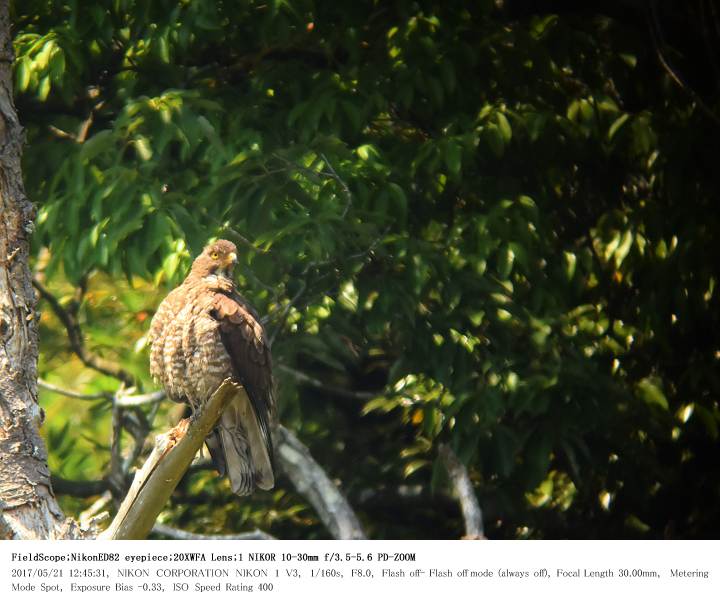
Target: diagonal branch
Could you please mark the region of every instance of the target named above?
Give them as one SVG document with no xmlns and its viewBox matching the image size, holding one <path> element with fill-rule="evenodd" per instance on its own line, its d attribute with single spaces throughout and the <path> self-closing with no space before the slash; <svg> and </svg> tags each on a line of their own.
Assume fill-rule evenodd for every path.
<svg viewBox="0 0 720 605">
<path fill-rule="evenodd" d="M 157 524 L 152 524 L 192 460 L 225 404 L 217 399 L 226 398 L 220 388 L 199 413 L 185 436 L 181 425 L 157 438 L 155 447 L 142 469 L 136 473 L 134 480 L 111 527 L 103 533 L 102 538 L 114 539 L 141 538 L 151 531 L 174 539 L 273 539 L 258 530 L 254 533 L 233 535 L 215 538 Z M 278 462 L 299 493 L 306 497 L 330 532 L 336 539 L 363 539 L 365 534 L 352 508 L 333 482 L 313 458 L 308 449 L 296 436 L 284 427 L 280 427 L 276 433 L 276 447 Z M 54 476 L 53 483 L 58 492 L 82 497 L 98 494 L 127 475 L 127 470 L 119 466 L 108 478 L 97 481 L 73 481 Z M 120 396 L 107 393 L 83 394 L 43 382 L 43 388 L 82 400 L 110 399 L 116 402 L 118 407 L 125 401 L 129 406 L 161 401 L 164 397 L 164 391 L 132 396 Z M 187 448 L 178 462 L 176 452 L 192 430 L 198 448 Z M 365 399 L 374 393 L 359 393 L 331 387 L 336 394 Z M 309 380 L 315 386 L 318 381 L 299 372 L 296 378 Z M 198 469 L 208 468 L 199 463 Z M 295 371 L 283 366 L 285 370 Z"/>
<path fill-rule="evenodd" d="M 105 391 L 85 394 L 52 384 L 42 379 L 38 379 L 38 386 L 48 391 L 62 395 L 71 398 L 88 401 L 103 400 L 111 400 L 112 396 L 112 393 Z"/>
<path fill-rule="evenodd" d="M 465 523 L 465 539 L 484 539 L 484 532 L 482 514 L 473 486 L 466 468 L 448 444 L 441 444 L 438 448 L 440 457 L 446 468 L 456 497 L 460 505 Z"/>
<path fill-rule="evenodd" d="M 667 58 L 664 52 L 664 48 L 667 48 L 657 11 L 657 0 L 650 0 L 647 19 L 656 55 L 660 64 L 674 82 L 683 90 L 688 94 L 705 115 L 713 121 L 716 125 L 720 125 L 720 118 L 704 101 L 694 88 L 690 86 L 670 63 Z"/>
<path fill-rule="evenodd" d="M 155 448 L 142 467 L 136 474 L 133 482 L 116 516 L 108 529 L 101 535 L 99 539 L 144 539 L 151 531 L 157 518 L 209 433 L 217 422 L 226 406 L 237 397 L 247 398 L 245 391 L 241 386 L 227 378 L 213 394 L 209 401 L 198 410 L 192 422 L 183 419 L 175 428 L 157 438 Z"/>
<path fill-rule="evenodd" d="M 326 164 L 330 172 L 333 179 L 338 183 L 342 190 L 346 200 L 346 204 L 341 214 L 341 218 L 345 218 L 352 205 L 353 201 L 352 194 L 346 182 L 341 178 L 327 158 L 322 152 L 320 156 Z"/>
<path fill-rule="evenodd" d="M 286 321 L 293 307 L 304 293 L 306 289 L 307 283 L 303 282 L 297 293 L 288 301 L 280 315 L 280 317 L 274 330 L 268 339 L 269 345 L 271 347 L 277 337 L 285 327 Z"/>
<path fill-rule="evenodd" d="M 295 435 L 283 426 L 279 426 L 276 432 L 276 454 L 279 465 L 295 486 L 298 492 L 305 496 L 318 513 L 322 521 L 335 539 L 366 539 L 365 533 L 357 517 L 345 497 L 312 456 L 309 451 Z"/>
</svg>

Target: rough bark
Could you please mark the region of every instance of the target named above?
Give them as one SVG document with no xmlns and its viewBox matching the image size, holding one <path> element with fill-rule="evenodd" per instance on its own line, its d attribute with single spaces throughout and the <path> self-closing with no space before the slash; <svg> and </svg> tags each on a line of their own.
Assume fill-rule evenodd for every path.
<svg viewBox="0 0 720 605">
<path fill-rule="evenodd" d="M 13 54 L 10 30 L 8 0 L 0 0 L 0 538 L 33 539 L 52 538 L 62 534 L 61 525 L 64 518 L 53 494 L 47 462 L 47 451 L 39 433 L 42 413 L 37 403 L 37 370 L 38 344 L 34 295 L 29 267 L 29 238 L 33 228 L 34 208 L 25 195 L 21 171 L 21 156 L 23 132 L 18 120 L 12 97 L 12 70 Z"/>
</svg>

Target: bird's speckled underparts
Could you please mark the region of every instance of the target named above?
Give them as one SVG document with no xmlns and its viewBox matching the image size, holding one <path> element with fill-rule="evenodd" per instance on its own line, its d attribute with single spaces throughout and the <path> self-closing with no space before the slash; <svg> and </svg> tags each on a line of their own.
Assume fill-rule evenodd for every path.
<svg viewBox="0 0 720 605">
<path fill-rule="evenodd" d="M 230 405 L 205 441 L 220 474 L 229 476 L 233 492 L 239 495 L 251 494 L 256 487 L 267 490 L 273 487 L 274 481 L 271 427 L 276 410 L 273 386 L 271 356 L 264 330 L 254 309 L 236 292 L 231 272 L 238 256 L 235 245 L 227 240 L 219 240 L 205 248 L 195 260 L 187 279 L 164 299 L 152 321 L 149 338 L 151 343 L 150 370 L 153 378 L 162 384 L 171 400 L 187 403 L 194 409 L 203 404 L 227 377 L 244 385 L 250 404 L 245 410 L 241 404 Z"/>
</svg>

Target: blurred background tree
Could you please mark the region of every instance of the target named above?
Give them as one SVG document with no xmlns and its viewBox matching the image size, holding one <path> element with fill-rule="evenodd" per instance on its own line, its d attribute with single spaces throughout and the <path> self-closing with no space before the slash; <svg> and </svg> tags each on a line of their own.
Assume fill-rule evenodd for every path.
<svg viewBox="0 0 720 605">
<path fill-rule="evenodd" d="M 282 421 L 301 437 L 330 476 L 337 479 L 371 538 L 449 538 L 463 535 L 463 518 L 450 493 L 438 446 L 449 445 L 467 469 L 484 513 L 488 537 L 717 537 L 720 518 L 720 352 L 718 171 L 720 18 L 711 0 L 668 5 L 650 1 L 568 2 L 355 2 L 188 0 L 24 0 L 13 7 L 16 103 L 28 136 L 23 166 L 28 194 L 38 205 L 35 277 L 43 291 L 40 371 L 44 382 L 80 393 L 115 392 L 125 378 L 139 392 L 151 391 L 145 338 L 153 311 L 210 237 L 232 238 L 241 250 L 240 288 L 265 317 L 274 345 Z M 87 509 L 112 484 L 113 466 L 135 464 L 149 432 L 163 430 L 183 412 L 166 401 L 123 410 L 100 396 L 88 402 L 46 390 L 41 395 L 54 482 L 68 515 Z M 328 537 L 315 512 L 282 477 L 275 491 L 240 500 L 202 464 L 186 477 L 161 519 L 169 525 L 207 534 L 259 528 L 283 538 Z"/>
</svg>

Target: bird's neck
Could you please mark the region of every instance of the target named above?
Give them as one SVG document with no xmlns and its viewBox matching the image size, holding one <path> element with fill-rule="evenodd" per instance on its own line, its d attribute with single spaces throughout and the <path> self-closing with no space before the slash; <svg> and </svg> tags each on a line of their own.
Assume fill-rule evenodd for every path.
<svg viewBox="0 0 720 605">
<path fill-rule="evenodd" d="M 233 281 L 227 277 L 214 274 L 207 274 L 209 275 L 198 276 L 194 279 L 199 279 L 213 290 L 219 291 L 230 292 L 234 290 L 235 286 Z"/>
</svg>

